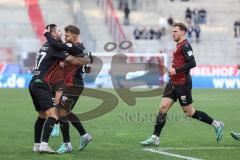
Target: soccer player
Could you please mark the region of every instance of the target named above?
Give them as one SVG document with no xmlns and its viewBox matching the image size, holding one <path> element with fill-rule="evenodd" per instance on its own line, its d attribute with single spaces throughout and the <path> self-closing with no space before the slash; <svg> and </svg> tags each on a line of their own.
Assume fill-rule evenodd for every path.
<svg viewBox="0 0 240 160">
<path fill-rule="evenodd" d="M 59 153 L 65 153 L 70 152 L 73 150 L 70 142 L 69 129 L 69 124 L 68 120 L 69 120 L 79 133 L 81 137 L 80 140 L 79 150 L 83 150 L 92 139 L 92 136 L 86 132 L 78 117 L 73 113 L 71 112 L 83 90 L 84 86 L 83 77 L 82 79 L 83 73 L 83 67 L 81 66 L 73 65 L 66 63 L 64 65 L 64 69 L 59 68 L 58 71 L 62 72 L 63 71 L 64 73 L 66 88 L 63 93 L 67 99 L 69 103 L 65 103 L 64 107 L 59 108 L 60 124 L 61 129 L 63 136 L 63 142 L 59 149 L 56 151 Z M 72 45 L 77 45 L 75 46 L 79 47 L 79 51 L 83 50 L 85 49 L 83 45 L 84 44 L 79 43 L 80 41 L 80 31 L 78 27 L 74 25 L 69 25 L 65 27 L 65 39 L 67 44 L 68 44 L 70 41 Z M 50 34 L 45 34 L 45 35 L 48 40 L 50 44 L 57 48 L 61 48 L 63 50 L 67 50 L 68 47 L 72 47 L 71 45 L 67 45 L 62 43 L 55 42 L 57 41 L 53 39 L 48 35 Z M 56 126 L 55 129 L 57 130 Z M 84 55 L 84 53 L 81 54 Z"/>
<path fill-rule="evenodd" d="M 50 89 L 45 81 L 45 77 L 49 70 L 57 64 L 60 60 L 64 60 L 70 62 L 77 62 L 75 57 L 63 52 L 59 52 L 46 42 L 41 48 L 38 55 L 35 68 L 32 79 L 29 85 L 29 91 L 35 108 L 38 113 L 38 117 L 35 123 L 34 130 L 34 144 L 33 151 L 43 153 L 55 153 L 55 151 L 50 147 L 48 145 L 49 138 L 52 130 L 53 125 L 55 124 L 58 119 L 58 116 L 56 110 L 54 99 L 54 92 Z M 61 33 L 55 24 L 51 24 L 46 27 L 49 27 L 52 35 L 56 40 L 60 41 L 61 37 Z M 81 65 L 81 63 L 77 63 L 79 64 Z"/>
<path fill-rule="evenodd" d="M 165 125 L 168 110 L 170 109 L 174 102 L 178 100 L 186 116 L 193 118 L 213 126 L 215 130 L 216 134 L 216 139 L 218 143 L 223 135 L 223 129 L 224 125 L 223 122 L 217 121 L 212 118 L 204 112 L 195 109 L 192 104 L 193 100 L 192 99 L 192 82 L 190 73 L 190 69 L 196 66 L 195 60 L 191 46 L 185 37 L 187 31 L 187 27 L 182 23 L 174 23 L 172 31 L 173 40 L 177 43 L 172 59 L 171 66 L 168 71 L 169 73 L 170 79 L 165 88 L 163 95 L 162 101 L 161 101 L 159 113 L 157 117 L 152 136 L 148 139 L 139 143 L 144 146 L 153 145 L 159 145 L 159 137 L 163 128 Z"/>
</svg>

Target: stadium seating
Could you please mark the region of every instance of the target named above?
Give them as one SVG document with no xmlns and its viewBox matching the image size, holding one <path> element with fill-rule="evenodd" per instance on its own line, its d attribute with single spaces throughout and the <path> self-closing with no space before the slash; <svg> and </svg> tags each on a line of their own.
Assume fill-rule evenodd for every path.
<svg viewBox="0 0 240 160">
<path fill-rule="evenodd" d="M 36 38 L 35 34 L 32 28 L 27 12 L 24 1 L 22 0 L 18 0 L 10 1 L 4 0 L 6 1 L 0 1 L 0 20 L 1 18 L 0 25 L 0 47 L 13 47 L 15 44 L 15 40 L 23 38 L 25 39 L 30 38 Z"/>
<path fill-rule="evenodd" d="M 38 0 L 25 0 L 26 3 L 25 3 L 28 10 L 29 19 L 30 19 L 32 26 L 35 32 L 37 37 L 39 38 L 41 42 L 44 42 L 45 38 L 44 39 L 43 33 L 45 25 L 43 17 L 42 12 L 39 6 Z"/>
<path fill-rule="evenodd" d="M 173 17 L 175 21 L 184 21 L 185 11 L 188 6 L 190 9 L 203 8 L 207 10 L 207 23 L 201 26 L 200 44 L 192 43 L 198 63 L 201 64 L 234 64 L 239 63 L 240 59 L 239 52 L 240 44 L 238 39 L 234 38 L 233 27 L 234 21 L 239 18 L 239 14 L 240 2 L 233 0 L 222 0 L 217 6 L 214 0 L 203 0 L 184 2 L 177 0 L 173 2 L 169 0 L 149 0 L 147 1 L 137 1 L 138 3 L 134 8 L 137 10 L 131 10 L 130 17 L 130 26 L 123 26 L 126 37 L 134 42 L 133 51 L 140 52 L 158 52 L 163 50 L 169 52 L 171 52 L 174 46 L 170 32 L 170 28 L 167 29 L 167 35 L 162 37 L 161 40 L 137 41 L 133 39 L 133 30 L 138 26 L 154 27 L 153 26 L 158 26 L 160 17 L 168 18 L 169 16 Z M 90 44 L 87 48 L 94 48 L 93 50 L 100 52 L 104 51 L 103 47 L 106 42 L 113 41 L 114 37 L 111 36 L 105 22 L 104 12 L 103 12 L 99 3 L 102 0 L 92 0 L 90 1 L 82 0 L 76 5 L 74 0 L 53 0 L 49 1 L 43 0 L 39 0 L 39 11 L 43 15 L 43 19 L 40 24 L 41 28 L 46 24 L 51 23 L 55 23 L 61 26 L 68 24 L 72 24 L 76 23 L 81 26 L 83 42 Z M 0 0 L 0 35 L 0 48 L 12 48 L 14 55 L 19 54 L 20 56 L 22 51 L 29 52 L 36 51 L 40 44 L 38 40 L 41 33 L 42 29 L 39 30 L 32 26 L 33 22 L 39 22 L 39 16 L 32 13 L 33 17 L 31 19 L 31 14 L 25 0 L 16 0 L 12 1 L 8 0 Z M 123 24 L 123 12 L 120 10 L 116 10 L 121 24 Z M 112 0 L 116 9 L 117 7 L 117 0 Z M 79 12 L 74 12 L 74 8 L 79 7 Z M 130 3 L 130 8 L 133 7 Z M 75 17 L 81 17 L 78 19 Z M 32 43 L 32 45 L 27 44 Z"/>
<path fill-rule="evenodd" d="M 61 26 L 69 24 L 73 24 L 74 23 L 74 19 L 73 15 L 72 8 L 70 1 L 58 0 L 39 0 L 39 4 L 44 18 L 46 24 L 53 23 L 57 24 Z"/>
<path fill-rule="evenodd" d="M 0 3 L 0 35 L 1 33 L 0 42 L 0 48 L 4 48 L 2 49 L 5 50 L 5 48 L 12 48 L 12 54 L 2 54 L 1 61 L 5 61 L 7 59 L 12 61 L 19 59 L 24 59 L 28 57 L 26 54 L 30 52 L 37 52 L 40 46 L 39 40 L 44 41 L 44 38 L 42 34 L 45 24 L 51 23 L 55 23 L 60 25 L 73 24 L 74 22 L 71 5 L 70 5 L 69 1 L 62 1 L 53 0 L 49 1 L 41 0 L 16 0 L 12 1 L 8 0 L 2 0 Z M 13 57 L 9 58 L 9 55 Z M 4 51 L 0 53 L 5 53 Z"/>
<path fill-rule="evenodd" d="M 237 42 L 233 37 L 233 26 L 234 20 L 239 17 L 239 11 L 240 5 L 239 1 L 231 0 L 223 0 L 216 5 L 216 1 L 212 0 L 207 1 L 201 0 L 195 1 L 183 2 L 179 1 L 171 2 L 167 0 L 159 0 L 158 5 L 157 12 L 163 15 L 167 16 L 172 15 L 178 21 L 184 21 L 184 17 L 186 8 L 189 7 L 192 9 L 197 8 L 199 9 L 204 7 L 207 11 L 207 24 L 201 26 L 202 31 L 201 33 L 200 44 L 192 44 L 195 50 L 195 54 L 198 60 L 198 63 L 203 64 L 235 64 L 239 63 L 239 57 L 238 46 Z"/>
<path fill-rule="evenodd" d="M 238 40 L 234 39 L 233 30 L 233 24 L 235 20 L 239 17 L 239 11 L 240 5 L 239 1 L 230 0 L 224 0 L 216 6 L 216 1 L 212 0 L 206 1 L 202 0 L 185 2 L 175 0 L 177 1 L 172 2 L 169 0 L 150 0 L 146 1 L 142 1 L 139 3 L 136 11 L 132 10 L 130 14 L 130 26 L 124 26 L 124 30 L 129 39 L 133 41 L 135 45 L 141 47 L 139 49 L 135 47 L 136 51 L 144 51 L 140 44 L 143 43 L 137 41 L 133 39 L 132 34 L 136 26 L 154 26 L 158 25 L 159 19 L 161 17 L 167 18 L 171 15 L 175 21 L 184 21 L 186 7 L 190 7 L 192 10 L 196 8 L 205 8 L 207 11 L 207 25 L 201 25 L 201 31 L 200 44 L 192 43 L 195 53 L 195 55 L 199 64 L 236 64 L 240 62 L 239 55 L 239 48 Z M 156 48 L 160 48 L 154 52 L 157 52 L 160 50 L 169 50 L 174 47 L 174 43 L 170 42 L 173 41 L 170 34 L 162 38 L 162 40 L 157 43 L 156 41 L 148 42 L 149 46 Z M 118 15 L 123 23 L 123 11 L 117 11 Z M 116 7 L 117 5 L 117 0 L 114 0 Z"/>
<path fill-rule="evenodd" d="M 89 30 L 91 33 L 92 37 L 95 41 L 96 42 L 95 46 L 97 51 L 99 52 L 103 52 L 104 51 L 103 47 L 106 42 L 108 42 L 112 41 L 112 38 L 111 38 L 108 30 L 107 29 L 104 18 L 104 15 L 99 6 L 95 0 L 88 1 L 84 0 L 80 0 L 80 2 L 81 10 L 86 19 L 87 26 L 89 26 Z"/>
</svg>

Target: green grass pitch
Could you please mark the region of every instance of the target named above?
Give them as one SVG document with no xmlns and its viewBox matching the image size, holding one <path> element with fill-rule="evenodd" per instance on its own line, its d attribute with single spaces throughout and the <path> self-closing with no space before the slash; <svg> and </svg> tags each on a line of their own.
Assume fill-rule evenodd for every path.
<svg viewBox="0 0 240 160">
<path fill-rule="evenodd" d="M 157 113 L 159 104 L 161 100 L 160 96 L 149 98 L 141 98 L 137 99 L 137 103 L 135 107 L 130 107 L 119 98 L 119 103 L 116 109 L 109 113 L 98 118 L 83 122 L 87 130 L 94 138 L 87 148 L 81 152 L 77 150 L 79 141 L 79 137 L 75 129 L 71 126 L 71 139 L 74 149 L 73 153 L 59 155 L 42 155 L 32 152 L 33 138 L 33 126 L 36 118 L 36 114 L 27 89 L 0 89 L 0 96 L 0 160 L 14 159 L 19 160 L 36 160 L 40 159 L 49 160 L 81 159 L 98 160 L 96 159 L 115 160 L 122 159 L 120 160 L 133 159 L 142 160 L 149 159 L 153 160 L 157 159 L 172 160 L 183 159 L 180 158 L 144 151 L 142 146 L 139 145 L 139 141 L 143 140 L 150 136 L 153 130 L 154 120 L 151 116 Z M 199 90 L 197 89 L 193 91 L 194 106 L 198 109 L 206 112 L 214 118 L 224 121 L 225 125 L 224 132 L 224 137 L 218 145 L 215 140 L 215 134 L 213 128 L 195 120 L 184 117 L 180 107 L 177 102 L 170 111 L 167 123 L 162 133 L 160 145 L 157 147 L 148 147 L 152 149 L 173 148 L 170 150 L 163 150 L 169 153 L 206 160 L 224 160 L 228 159 L 235 160 L 240 158 L 240 142 L 233 140 L 229 133 L 233 130 L 240 131 L 240 90 Z M 74 112 L 86 112 L 96 107 L 101 102 L 88 97 L 81 97 Z M 50 138 L 50 145 L 56 150 L 62 141 L 61 136 L 54 138 Z M 200 147 L 214 147 L 211 149 L 196 149 Z M 104 90 L 113 94 L 118 95 L 112 90 Z"/>
</svg>

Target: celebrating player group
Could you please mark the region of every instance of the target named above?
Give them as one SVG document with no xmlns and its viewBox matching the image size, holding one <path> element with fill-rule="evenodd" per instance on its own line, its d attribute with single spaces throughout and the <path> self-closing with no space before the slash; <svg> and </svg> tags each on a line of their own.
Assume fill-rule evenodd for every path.
<svg viewBox="0 0 240 160">
<path fill-rule="evenodd" d="M 29 86 L 29 90 L 33 103 L 38 114 L 34 128 L 34 142 L 33 151 L 43 153 L 62 153 L 71 152 L 73 148 L 70 141 L 69 130 L 69 121 L 77 130 L 81 137 L 80 139 L 79 150 L 83 150 L 92 139 L 91 135 L 86 132 L 79 119 L 75 114 L 71 112 L 84 88 L 83 75 L 83 66 L 92 62 L 92 58 L 85 51 L 84 45 L 80 43 L 80 29 L 74 25 L 69 25 L 64 28 L 66 44 L 61 41 L 61 32 L 55 24 L 51 24 L 45 27 L 44 36 L 46 37 L 47 41 L 41 48 L 38 55 L 35 68 L 32 79 Z M 63 137 L 63 142 L 57 152 L 52 149 L 48 144 L 49 138 L 52 131 L 58 130 L 57 125 L 59 122 Z"/>
<path fill-rule="evenodd" d="M 32 79 L 29 86 L 29 90 L 33 103 L 38 114 L 34 128 L 34 142 L 33 151 L 43 153 L 63 153 L 72 152 L 73 148 L 70 141 L 69 122 L 75 127 L 79 134 L 80 138 L 79 150 L 83 150 L 92 139 L 91 135 L 87 133 L 79 119 L 72 111 L 72 110 L 76 103 L 84 88 L 83 74 L 84 76 L 83 67 L 93 62 L 91 55 L 87 54 L 83 45 L 80 41 L 80 29 L 74 25 L 69 25 L 64 28 L 65 34 L 65 44 L 61 40 L 61 33 L 56 24 L 51 24 L 46 27 L 44 34 L 47 40 L 41 48 L 38 55 L 35 68 Z M 175 23 L 172 28 L 172 33 L 173 39 L 177 44 L 175 50 L 172 55 L 172 59 L 169 69 L 168 67 L 169 81 L 166 86 L 162 98 L 159 111 L 152 134 L 148 139 L 140 142 L 142 146 L 159 145 L 160 141 L 160 136 L 165 125 L 167 117 L 167 113 L 174 103 L 178 101 L 185 115 L 209 125 L 212 126 L 215 132 L 216 141 L 220 142 L 223 136 L 224 123 L 211 117 L 210 115 L 193 106 L 192 89 L 192 81 L 190 73 L 190 70 L 196 66 L 193 50 L 186 37 L 187 27 L 182 23 Z M 57 151 L 54 151 L 48 144 L 50 135 L 55 136 L 59 134 L 59 130 L 61 130 L 63 137 L 63 142 Z M 240 134 L 235 132 L 230 133 L 234 139 L 240 140 Z"/>
</svg>

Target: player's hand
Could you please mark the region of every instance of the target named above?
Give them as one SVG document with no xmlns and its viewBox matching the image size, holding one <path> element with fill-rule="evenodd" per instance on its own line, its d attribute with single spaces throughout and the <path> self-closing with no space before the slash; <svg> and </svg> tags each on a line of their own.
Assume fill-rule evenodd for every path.
<svg viewBox="0 0 240 160">
<path fill-rule="evenodd" d="M 168 73 L 169 71 L 169 75 L 176 75 L 176 69 L 174 68 L 169 68 Z"/>
<path fill-rule="evenodd" d="M 61 97 L 63 93 L 63 91 L 61 90 L 57 90 L 55 93 L 54 103 L 55 101 L 54 105 L 58 105 L 60 103 Z"/>
<path fill-rule="evenodd" d="M 90 63 L 90 58 L 88 56 L 84 56 L 84 58 L 79 57 L 78 60 L 80 65 L 85 65 Z"/>
<path fill-rule="evenodd" d="M 59 64 L 60 67 L 63 68 L 64 68 L 65 64 L 64 61 L 61 61 Z"/>
<path fill-rule="evenodd" d="M 45 28 L 43 34 L 48 33 L 46 32 L 50 33 L 50 27 L 46 27 L 48 28 L 46 30 Z"/>
<path fill-rule="evenodd" d="M 78 65 L 82 66 L 90 63 L 90 61 L 89 57 L 84 57 L 86 58 L 80 57 L 75 57 L 70 55 L 66 57 L 65 60 L 67 62 L 74 65 Z"/>
</svg>

